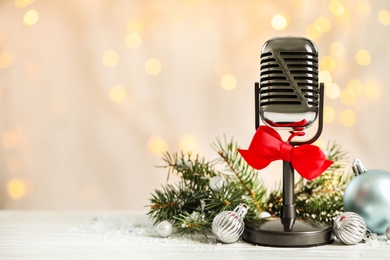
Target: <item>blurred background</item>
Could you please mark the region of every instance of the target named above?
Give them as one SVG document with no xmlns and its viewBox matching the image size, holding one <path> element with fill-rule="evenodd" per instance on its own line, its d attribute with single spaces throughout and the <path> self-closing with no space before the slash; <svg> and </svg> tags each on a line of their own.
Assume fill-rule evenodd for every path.
<svg viewBox="0 0 390 260">
<path fill-rule="evenodd" d="M 167 171 L 156 167 L 163 164 L 161 152 L 193 151 L 210 160 L 218 158 L 210 145 L 219 137 L 233 138 L 241 147 L 248 147 L 254 133 L 254 108 L 253 85 L 259 78 L 261 48 L 264 42 L 275 36 L 303 36 L 312 39 L 318 47 L 320 56 L 320 79 L 326 86 L 324 131 L 317 144 L 323 147 L 334 141 L 347 151 L 351 159 L 360 158 L 368 168 L 390 169 L 389 153 L 386 146 L 390 144 L 389 128 L 390 92 L 388 85 L 390 81 L 390 2 L 386 0 L 375 1 L 359 0 L 232 1 L 212 0 L 64 0 L 60 1 L 38 0 L 0 0 L 0 209 L 97 210 L 147 210 L 149 194 L 166 182 Z M 281 165 L 276 162 L 259 174 L 272 189 L 281 178 Z"/>
</svg>

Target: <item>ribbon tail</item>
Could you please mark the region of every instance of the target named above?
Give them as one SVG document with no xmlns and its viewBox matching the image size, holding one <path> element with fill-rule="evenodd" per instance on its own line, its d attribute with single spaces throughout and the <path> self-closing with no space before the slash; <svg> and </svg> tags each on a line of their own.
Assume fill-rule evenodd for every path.
<svg viewBox="0 0 390 260">
<path fill-rule="evenodd" d="M 268 166 L 271 162 L 271 160 L 268 160 L 260 156 L 258 156 L 254 153 L 249 150 L 238 149 L 238 151 L 244 159 L 249 165 L 255 169 L 259 170 L 264 168 Z"/>
<path fill-rule="evenodd" d="M 317 161 L 318 162 L 313 162 L 310 167 L 307 167 L 307 165 L 295 165 L 292 162 L 294 169 L 296 169 L 299 174 L 304 178 L 308 180 L 310 180 L 314 179 L 318 177 L 325 171 L 333 164 L 333 161 L 328 160 L 324 160 L 322 163 Z"/>
</svg>

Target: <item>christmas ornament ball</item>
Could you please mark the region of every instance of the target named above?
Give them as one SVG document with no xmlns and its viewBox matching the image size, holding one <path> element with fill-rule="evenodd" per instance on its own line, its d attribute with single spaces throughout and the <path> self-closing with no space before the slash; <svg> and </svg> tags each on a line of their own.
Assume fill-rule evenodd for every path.
<svg viewBox="0 0 390 260">
<path fill-rule="evenodd" d="M 387 238 L 390 240 L 390 226 L 388 226 L 386 230 L 386 234 L 385 232 Z"/>
<path fill-rule="evenodd" d="M 209 184 L 210 189 L 214 192 L 217 192 L 222 189 L 222 188 L 225 184 L 226 180 L 221 176 L 215 176 L 210 179 Z"/>
<path fill-rule="evenodd" d="M 345 212 L 339 216 L 335 219 L 333 229 L 335 235 L 339 241 L 345 244 L 349 245 L 353 245 L 358 243 L 362 241 L 367 231 L 365 223 L 362 217 L 357 214 L 353 212 Z"/>
<path fill-rule="evenodd" d="M 165 220 L 157 224 L 156 229 L 157 233 L 162 237 L 168 237 L 172 234 L 173 230 L 172 224 L 168 221 Z"/>
<path fill-rule="evenodd" d="M 212 223 L 212 230 L 215 235 L 220 242 L 227 243 L 233 243 L 237 241 L 241 236 L 244 230 L 245 225 L 243 220 L 248 210 L 248 206 L 245 204 L 240 204 L 232 211 L 224 211 L 216 215 Z"/>
<path fill-rule="evenodd" d="M 368 229 L 372 232 L 379 234 L 385 234 L 387 226 L 390 226 L 390 172 L 376 169 L 366 170 L 359 160 L 355 160 L 353 167 L 354 171 L 357 176 L 352 179 L 348 185 L 344 193 L 343 204 L 344 202 L 344 210 L 354 212 L 360 215 L 364 220 Z"/>
</svg>

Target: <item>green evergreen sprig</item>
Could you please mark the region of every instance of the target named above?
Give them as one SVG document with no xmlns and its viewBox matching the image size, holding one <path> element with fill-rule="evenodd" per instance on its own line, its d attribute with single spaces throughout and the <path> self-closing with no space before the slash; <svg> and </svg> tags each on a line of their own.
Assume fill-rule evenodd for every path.
<svg viewBox="0 0 390 260">
<path fill-rule="evenodd" d="M 250 209 L 246 216 L 245 221 L 256 221 L 260 212 L 266 211 L 277 217 L 282 203 L 282 195 L 281 186 L 269 192 L 258 175 L 259 172 L 248 165 L 238 152 L 238 146 L 232 139 L 227 140 L 224 136 L 223 140 L 218 138 L 212 145 L 218 156 L 215 160 L 208 161 L 202 157 L 188 153 L 164 153 L 162 157 L 165 164 L 160 167 L 168 170 L 167 181 L 172 174 L 179 176 L 179 181 L 175 184 L 168 183 L 151 195 L 148 215 L 156 224 L 164 220 L 169 220 L 181 234 L 188 234 L 200 233 L 206 235 L 211 232 L 211 224 L 215 216 L 222 211 L 231 211 L 241 203 L 246 203 Z M 352 175 L 345 174 L 345 168 L 347 164 L 347 153 L 338 145 L 334 143 L 328 145 L 325 151 L 328 159 L 335 162 L 321 176 L 311 181 L 298 177 L 295 187 L 295 202 L 299 218 L 326 223 L 330 223 L 343 209 L 342 199 L 344 190 Z M 219 191 L 212 191 L 209 185 L 210 180 L 215 176 L 223 177 L 226 181 Z"/>
</svg>

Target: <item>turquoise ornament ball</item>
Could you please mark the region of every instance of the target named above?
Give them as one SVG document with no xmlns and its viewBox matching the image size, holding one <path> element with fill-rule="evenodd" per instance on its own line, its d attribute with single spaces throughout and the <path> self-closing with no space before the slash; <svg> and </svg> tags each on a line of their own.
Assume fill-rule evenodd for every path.
<svg viewBox="0 0 390 260">
<path fill-rule="evenodd" d="M 364 220 L 368 229 L 372 232 L 379 234 L 384 234 L 388 226 L 390 226 L 390 172 L 376 169 L 368 170 L 363 165 L 360 160 L 354 160 L 353 167 L 356 177 L 354 177 L 348 185 L 345 191 L 343 200 L 344 206 L 344 210 L 354 212 L 360 215 Z"/>
</svg>

